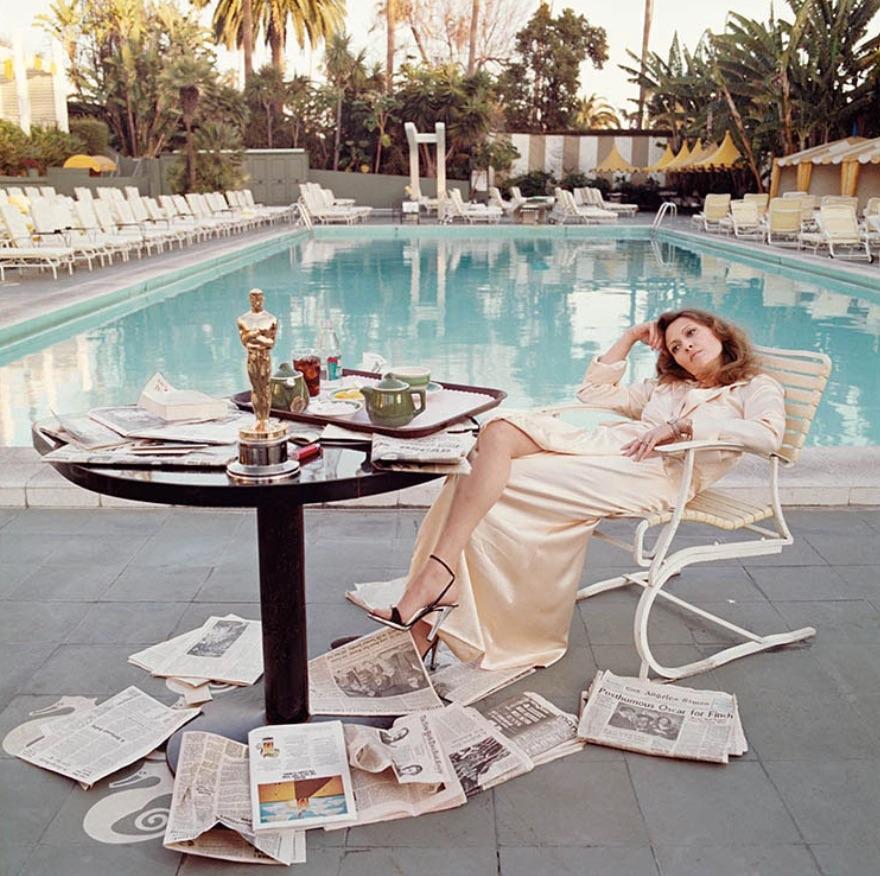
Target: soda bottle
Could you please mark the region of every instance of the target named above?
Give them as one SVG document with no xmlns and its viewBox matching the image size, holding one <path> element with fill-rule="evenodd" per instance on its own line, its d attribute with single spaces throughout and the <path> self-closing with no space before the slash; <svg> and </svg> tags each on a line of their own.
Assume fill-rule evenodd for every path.
<svg viewBox="0 0 880 876">
<path fill-rule="evenodd" d="M 330 321 L 326 321 L 320 336 L 319 348 L 321 359 L 321 382 L 329 389 L 340 385 L 342 374 L 341 350 L 338 337 Z"/>
</svg>

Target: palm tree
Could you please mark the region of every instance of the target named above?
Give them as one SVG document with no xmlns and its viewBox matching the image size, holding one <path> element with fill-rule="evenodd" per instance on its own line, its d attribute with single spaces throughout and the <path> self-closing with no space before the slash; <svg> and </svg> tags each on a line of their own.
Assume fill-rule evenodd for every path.
<svg viewBox="0 0 880 876">
<path fill-rule="evenodd" d="M 325 51 L 325 70 L 328 82 L 333 90 L 336 105 L 335 118 L 334 151 L 333 170 L 338 170 L 341 135 L 343 102 L 347 91 L 360 91 L 368 84 L 369 74 L 366 68 L 366 50 L 361 50 L 356 56 L 351 53 L 351 37 L 345 33 L 335 33 L 328 42 Z"/>
<path fill-rule="evenodd" d="M 228 47 L 242 47 L 245 54 L 246 78 L 253 73 L 247 69 L 248 60 L 258 33 L 262 30 L 266 43 L 271 46 L 272 64 L 283 76 L 284 68 L 283 54 L 287 39 L 288 25 L 292 25 L 295 38 L 301 48 L 305 46 L 306 39 L 313 48 L 337 31 L 343 23 L 345 15 L 345 0 L 218 0 L 211 20 L 215 42 L 224 44 Z M 214 0 L 190 0 L 200 9 L 211 4 Z M 247 14 L 251 14 L 250 39 L 245 40 Z"/>
<path fill-rule="evenodd" d="M 612 129 L 621 127 L 620 118 L 614 110 L 605 99 L 594 93 L 587 97 L 581 98 L 578 102 L 575 120 L 575 127 L 585 130 L 596 129 Z"/>
<path fill-rule="evenodd" d="M 641 52 L 641 71 L 644 75 L 649 48 L 649 39 L 653 16 L 653 0 L 645 0 L 643 26 L 643 34 Z M 646 96 L 646 87 L 643 80 L 640 86 L 638 105 L 637 122 L 638 127 L 642 129 L 644 122 L 644 108 Z"/>
<path fill-rule="evenodd" d="M 480 12 L 480 0 L 472 0 L 472 9 L 470 22 L 468 55 L 467 70 L 467 75 L 471 76 L 475 72 L 478 23 Z M 650 3 L 650 0 L 645 1 Z"/>
<path fill-rule="evenodd" d="M 392 0 L 386 0 L 385 5 L 386 35 L 386 65 L 385 88 L 387 94 L 391 94 L 393 86 L 393 76 L 395 45 L 395 32 L 396 20 L 395 22 L 396 3 Z"/>
</svg>

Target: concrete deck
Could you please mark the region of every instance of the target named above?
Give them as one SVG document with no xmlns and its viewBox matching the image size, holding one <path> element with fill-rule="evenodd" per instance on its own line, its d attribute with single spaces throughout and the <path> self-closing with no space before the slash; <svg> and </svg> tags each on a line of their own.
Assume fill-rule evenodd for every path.
<svg viewBox="0 0 880 876">
<path fill-rule="evenodd" d="M 727 766 L 686 763 L 592 747 L 501 786 L 446 814 L 308 837 L 308 861 L 296 873 L 341 876 L 438 873 L 453 876 L 581 876 L 868 876 L 877 872 L 880 785 L 880 511 L 865 509 L 794 510 L 788 516 L 797 542 L 782 555 L 688 571 L 672 590 L 759 632 L 813 624 L 819 632 L 812 642 L 741 660 L 688 682 L 737 694 L 750 752 Z M 125 660 L 130 653 L 201 623 L 208 615 L 230 611 L 258 618 L 254 519 L 250 513 L 143 509 L 126 512 L 34 509 L 0 511 L 0 737 L 64 695 L 106 697 L 133 683 L 170 705 L 176 695 Z M 253 869 L 167 852 L 160 845 L 171 782 L 161 762 L 139 762 L 89 790 L 0 752 L 0 871 L 6 876 L 253 874 Z M 367 618 L 342 598 L 351 582 L 404 573 L 420 511 L 306 511 L 309 652 L 322 653 L 333 636 L 370 630 Z M 621 590 L 581 603 L 573 618 L 569 653 L 562 661 L 493 697 L 491 703 L 520 690 L 535 690 L 566 710 L 575 710 L 579 692 L 598 667 L 629 674 L 638 668 L 630 634 L 634 598 Z M 688 660 L 704 654 L 720 639 L 716 632 L 661 607 L 651 627 L 660 660 Z M 609 575 L 627 557 L 594 541 L 584 582 Z"/>
</svg>

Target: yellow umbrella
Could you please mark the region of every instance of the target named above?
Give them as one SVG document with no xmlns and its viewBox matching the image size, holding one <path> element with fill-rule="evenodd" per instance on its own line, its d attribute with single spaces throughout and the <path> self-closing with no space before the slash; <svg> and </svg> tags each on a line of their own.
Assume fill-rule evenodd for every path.
<svg viewBox="0 0 880 876">
<path fill-rule="evenodd" d="M 727 131 L 720 146 L 714 153 L 697 164 L 694 168 L 713 170 L 728 169 L 733 168 L 738 161 L 743 157 L 734 144 L 729 131 Z"/>
<path fill-rule="evenodd" d="M 63 167 L 68 168 L 88 169 L 97 172 L 101 172 L 101 167 L 93 156 L 82 154 L 76 154 L 71 156 L 64 162 Z"/>
<path fill-rule="evenodd" d="M 118 169 L 116 163 L 108 157 L 104 155 L 93 155 L 91 157 L 98 165 L 101 172 L 114 172 Z"/>
<path fill-rule="evenodd" d="M 715 143 L 708 142 L 704 147 L 698 139 L 695 149 L 692 150 L 690 158 L 687 165 L 681 169 L 693 169 L 697 170 L 702 169 L 695 166 L 707 159 L 716 152 L 718 147 Z"/>
<path fill-rule="evenodd" d="M 642 171 L 646 173 L 657 172 L 661 171 L 673 160 L 675 156 L 669 143 L 667 143 L 663 154 L 659 160 L 654 164 L 643 168 Z"/>
<path fill-rule="evenodd" d="M 612 172 L 635 173 L 638 169 L 625 160 L 620 154 L 615 143 L 610 153 L 595 169 L 596 172 Z"/>
<path fill-rule="evenodd" d="M 687 162 L 691 154 L 687 141 L 684 141 L 678 153 L 672 161 L 668 163 L 664 169 L 664 172 L 675 172 Z"/>
</svg>

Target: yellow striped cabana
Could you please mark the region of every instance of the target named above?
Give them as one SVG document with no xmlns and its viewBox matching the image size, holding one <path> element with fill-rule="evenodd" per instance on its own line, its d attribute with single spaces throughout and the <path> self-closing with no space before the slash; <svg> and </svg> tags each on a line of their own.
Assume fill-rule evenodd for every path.
<svg viewBox="0 0 880 876">
<path fill-rule="evenodd" d="M 633 173 L 638 172 L 638 169 L 624 159 L 618 150 L 616 144 L 614 144 L 609 154 L 595 168 L 595 172 L 600 173 Z"/>
</svg>

